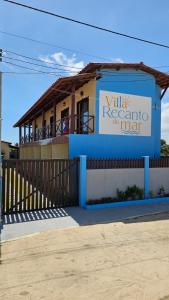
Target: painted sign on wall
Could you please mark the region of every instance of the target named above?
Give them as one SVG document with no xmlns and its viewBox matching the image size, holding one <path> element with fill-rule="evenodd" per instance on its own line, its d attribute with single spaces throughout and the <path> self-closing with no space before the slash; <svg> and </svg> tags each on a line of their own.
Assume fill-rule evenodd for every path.
<svg viewBox="0 0 169 300">
<path fill-rule="evenodd" d="M 152 101 L 151 97 L 146 97 L 135 95 L 119 93 L 101 90 L 99 96 L 99 133 L 102 134 L 125 135 L 144 136 L 151 136 L 151 111 Z"/>
</svg>

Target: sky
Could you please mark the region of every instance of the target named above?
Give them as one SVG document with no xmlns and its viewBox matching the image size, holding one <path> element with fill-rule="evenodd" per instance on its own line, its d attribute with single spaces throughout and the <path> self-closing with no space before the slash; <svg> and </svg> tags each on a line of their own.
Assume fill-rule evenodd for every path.
<svg viewBox="0 0 169 300">
<path fill-rule="evenodd" d="M 57 71 L 57 75 L 41 74 L 11 74 L 7 73 L 3 74 L 3 78 L 2 131 L 2 139 L 10 141 L 14 143 L 18 142 L 18 128 L 13 128 L 14 124 L 41 95 L 60 75 L 72 73 L 70 66 L 74 67 L 73 71 L 78 70 L 84 66 L 89 62 L 103 61 L 136 62 L 143 62 L 149 66 L 156 67 L 162 71 L 169 72 L 169 49 L 161 48 L 96 30 L 36 12 L 10 4 L 0 0 L 0 31 L 4 31 L 15 34 L 21 35 L 55 45 L 56 46 L 50 46 L 21 39 L 0 33 L 0 48 L 42 60 L 48 67 L 50 62 L 64 65 L 65 72 L 61 70 Z M 105 1 L 91 0 L 82 1 L 74 0 L 50 0 L 46 1 L 32 0 L 17 0 L 20 2 L 76 19 L 112 29 L 113 30 L 155 41 L 169 45 L 169 23 L 168 19 L 169 11 L 169 4 L 168 0 L 157 1 L 151 0 L 144 0 L 140 1 L 130 0 L 103 0 Z M 162 121 L 161 136 L 169 142 L 169 92 L 167 92 L 162 102 Z M 0 70 L 7 72 L 32 72 L 9 64 L 1 63 Z M 39 67 L 28 65 L 28 67 L 37 69 Z M 11 60 L 11 62 L 20 64 L 22 63 Z M 9 57 L 9 53 L 5 52 L 3 54 Z M 40 69 L 49 72 L 51 69 Z"/>
</svg>

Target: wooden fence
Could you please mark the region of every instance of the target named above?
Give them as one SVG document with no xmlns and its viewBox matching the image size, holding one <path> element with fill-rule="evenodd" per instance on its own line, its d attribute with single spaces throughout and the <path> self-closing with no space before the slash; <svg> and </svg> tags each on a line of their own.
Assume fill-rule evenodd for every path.
<svg viewBox="0 0 169 300">
<path fill-rule="evenodd" d="M 161 158 L 151 159 L 150 160 L 150 168 L 165 168 L 169 167 L 169 157 L 159 157 Z"/>
<path fill-rule="evenodd" d="M 4 160 L 2 165 L 3 169 L 2 185 L 3 201 L 3 213 L 8 214 L 18 212 L 22 212 L 41 209 L 74 206 L 78 205 L 78 159 L 71 160 L 61 159 L 56 160 Z"/>
<path fill-rule="evenodd" d="M 122 169 L 133 168 L 144 168 L 144 158 L 139 158 L 141 159 L 88 159 L 87 162 L 87 169 L 119 169 L 124 168 Z M 162 168 L 169 167 L 169 157 L 159 157 L 161 158 L 151 159 L 150 160 L 150 168 Z"/>
<path fill-rule="evenodd" d="M 89 159 L 87 162 L 87 169 L 109 169 L 132 168 L 143 168 L 144 166 L 144 159 L 140 158 L 142 159 Z"/>
</svg>

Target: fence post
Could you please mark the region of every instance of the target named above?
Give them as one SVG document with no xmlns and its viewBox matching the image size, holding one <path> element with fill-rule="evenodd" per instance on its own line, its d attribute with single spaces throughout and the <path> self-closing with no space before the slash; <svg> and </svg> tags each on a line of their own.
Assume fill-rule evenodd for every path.
<svg viewBox="0 0 169 300">
<path fill-rule="evenodd" d="M 84 155 L 80 155 L 80 159 L 79 174 L 79 206 L 84 208 L 86 207 L 87 189 L 87 157 Z"/>
<path fill-rule="evenodd" d="M 149 156 L 144 156 L 144 197 L 145 199 L 149 197 Z"/>
</svg>

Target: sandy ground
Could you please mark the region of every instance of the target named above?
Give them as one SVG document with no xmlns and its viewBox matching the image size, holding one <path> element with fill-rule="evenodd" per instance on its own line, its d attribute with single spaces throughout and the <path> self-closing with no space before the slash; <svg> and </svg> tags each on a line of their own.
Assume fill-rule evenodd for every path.
<svg viewBox="0 0 169 300">
<path fill-rule="evenodd" d="M 56 300 L 74 300 L 89 299 L 93 300 L 124 299 L 131 299 L 165 300 L 169 299 L 169 213 L 137 219 L 123 223 L 119 222 L 108 224 L 101 224 L 97 225 L 52 231 L 39 234 L 13 241 L 2 243 L 2 252 L 0 270 L 0 299 L 7 300 L 18 300 L 22 299 L 37 300 L 41 299 Z"/>
</svg>

